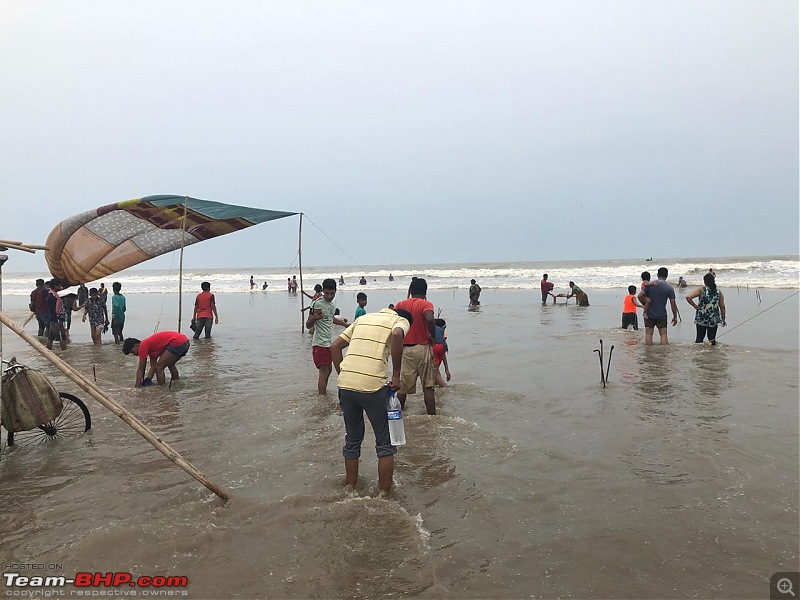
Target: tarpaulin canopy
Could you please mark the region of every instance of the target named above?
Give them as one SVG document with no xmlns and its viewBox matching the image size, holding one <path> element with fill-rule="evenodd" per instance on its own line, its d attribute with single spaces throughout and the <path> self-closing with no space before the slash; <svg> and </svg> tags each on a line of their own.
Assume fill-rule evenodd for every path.
<svg viewBox="0 0 800 600">
<path fill-rule="evenodd" d="M 45 256 L 51 275 L 68 285 L 91 282 L 163 254 L 198 242 L 241 230 L 260 223 L 298 214 L 293 212 L 259 209 L 173 195 L 156 195 L 111 204 L 73 216 L 56 225 L 47 239 Z"/>
</svg>

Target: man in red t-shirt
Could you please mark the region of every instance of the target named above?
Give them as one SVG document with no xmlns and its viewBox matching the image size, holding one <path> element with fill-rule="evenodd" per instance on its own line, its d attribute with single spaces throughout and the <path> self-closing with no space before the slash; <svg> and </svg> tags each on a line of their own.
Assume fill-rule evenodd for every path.
<svg viewBox="0 0 800 600">
<path fill-rule="evenodd" d="M 48 336 L 49 316 L 49 308 L 47 302 L 48 291 L 45 287 L 43 279 L 37 279 L 35 288 L 30 295 L 30 310 L 35 313 L 39 327 L 38 332 L 39 337 Z"/>
<path fill-rule="evenodd" d="M 139 359 L 134 388 L 152 384 L 151 378 L 155 374 L 159 385 L 163 385 L 165 381 L 164 368 L 169 369 L 173 380 L 180 379 L 176 364 L 187 353 L 190 346 L 190 341 L 185 335 L 174 331 L 163 331 L 152 335 L 141 341 L 135 338 L 128 338 L 123 342 L 122 350 L 125 355 L 136 354 Z M 148 356 L 150 360 L 150 370 L 145 378 L 145 369 Z M 146 383 L 149 379 L 150 383 Z"/>
<path fill-rule="evenodd" d="M 218 324 L 218 315 L 215 300 L 215 296 L 210 291 L 210 282 L 203 282 L 201 285 L 201 293 L 196 296 L 192 320 L 194 324 L 194 339 L 199 339 L 201 332 L 205 329 L 205 339 L 211 338 L 212 316 L 214 324 Z"/>
<path fill-rule="evenodd" d="M 416 379 L 420 379 L 423 389 L 423 395 L 427 413 L 431 415 L 436 414 L 435 401 L 435 367 L 432 346 L 435 341 L 435 332 L 434 305 L 426 300 L 427 283 L 424 278 L 413 279 L 409 289 L 411 298 L 396 303 L 395 308 L 410 312 L 414 321 L 405 337 L 401 373 L 401 385 L 397 397 L 404 409 L 406 395 L 416 393 Z"/>
</svg>

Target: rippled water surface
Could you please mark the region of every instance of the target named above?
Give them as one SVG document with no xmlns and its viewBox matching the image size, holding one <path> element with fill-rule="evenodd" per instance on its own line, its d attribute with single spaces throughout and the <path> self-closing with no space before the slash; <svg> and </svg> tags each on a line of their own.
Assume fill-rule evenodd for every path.
<svg viewBox="0 0 800 600">
<path fill-rule="evenodd" d="M 623 296 L 609 292 L 591 294 L 592 307 L 540 305 L 531 291 L 485 291 L 480 311 L 467 311 L 465 290 L 436 290 L 431 298 L 447 319 L 453 380 L 449 388 L 437 391 L 438 416 L 426 416 L 421 396 L 410 397 L 405 414 L 408 442 L 397 454 L 394 492 L 387 498 L 377 498 L 377 472 L 370 431 L 366 435 L 359 486 L 353 494 L 343 490 L 343 428 L 332 380 L 327 397 L 318 397 L 308 335 L 300 332 L 299 298 L 283 294 L 225 294 L 218 297 L 221 321 L 211 341 L 198 340 L 179 365 L 182 379 L 168 388 L 132 390 L 136 360 L 123 356 L 106 335 L 102 348 L 91 347 L 86 324 L 73 324 L 73 344 L 59 356 L 87 374 L 234 498 L 226 506 L 161 455 L 121 421 L 47 366 L 59 388 L 87 399 L 95 425 L 88 435 L 45 446 L 5 448 L 0 458 L 0 556 L 4 562 L 63 563 L 63 573 L 122 570 L 139 575 L 186 575 L 192 598 L 558 597 L 765 598 L 770 574 L 798 567 L 798 296 L 737 328 L 731 329 L 792 292 L 761 289 L 761 304 L 752 291 L 726 290 L 730 328 L 716 348 L 694 344 L 688 304 L 678 295 L 684 322 L 670 330 L 671 346 L 644 348 L 642 332 L 618 330 Z M 175 298 L 151 295 L 129 294 L 126 334 L 144 338 L 160 319 L 161 329 L 174 328 Z M 37 367 L 46 363 L 6 329 L 3 352 Z M 606 357 L 614 344 L 608 387 L 601 387 L 597 349 L 602 337 Z M 370 291 L 369 311 L 399 299 L 396 291 Z M 18 323 L 25 318 L 24 298 L 12 299 L 5 308 Z M 354 289 L 337 296 L 346 317 L 355 310 Z"/>
</svg>

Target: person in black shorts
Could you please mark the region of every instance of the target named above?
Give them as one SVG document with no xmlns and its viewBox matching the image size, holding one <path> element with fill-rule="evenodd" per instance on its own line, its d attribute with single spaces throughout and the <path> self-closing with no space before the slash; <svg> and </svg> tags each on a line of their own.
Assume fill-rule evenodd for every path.
<svg viewBox="0 0 800 600">
<path fill-rule="evenodd" d="M 660 267 L 657 273 L 657 280 L 647 283 L 643 283 L 643 288 L 637 297 L 644 306 L 645 341 L 646 345 L 652 345 L 654 329 L 659 331 L 661 345 L 668 345 L 666 302 L 670 300 L 673 317 L 672 322 L 673 327 L 678 323 L 678 311 L 673 286 L 666 281 L 668 274 L 667 268 Z"/>
</svg>

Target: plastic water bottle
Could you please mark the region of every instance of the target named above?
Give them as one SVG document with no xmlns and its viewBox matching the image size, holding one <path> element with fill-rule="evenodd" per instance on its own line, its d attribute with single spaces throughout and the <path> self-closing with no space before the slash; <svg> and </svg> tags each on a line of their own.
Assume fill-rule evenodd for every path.
<svg viewBox="0 0 800 600">
<path fill-rule="evenodd" d="M 391 390 L 388 402 L 387 413 L 389 425 L 390 440 L 392 445 L 397 446 L 406 444 L 406 439 L 400 402 L 393 391 Z"/>
</svg>

